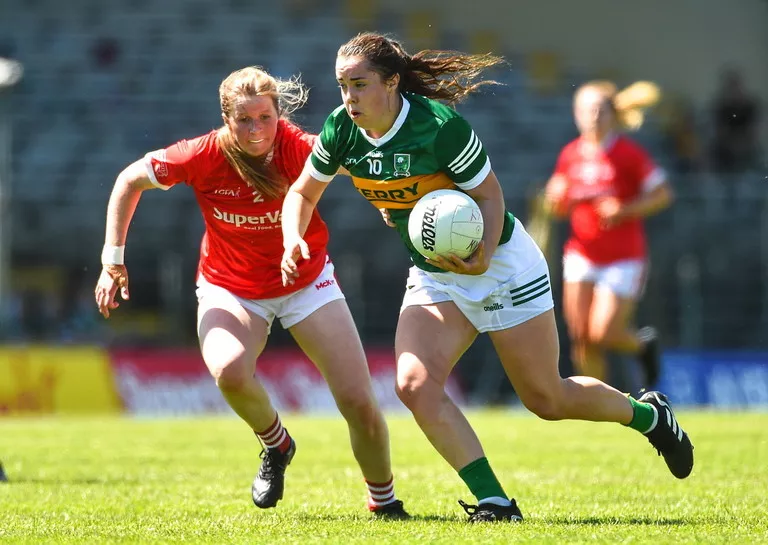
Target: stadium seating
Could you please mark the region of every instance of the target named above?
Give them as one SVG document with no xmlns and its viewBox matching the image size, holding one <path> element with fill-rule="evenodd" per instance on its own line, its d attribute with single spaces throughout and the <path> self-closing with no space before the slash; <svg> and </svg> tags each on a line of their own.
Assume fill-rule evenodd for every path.
<svg viewBox="0 0 768 545">
<path fill-rule="evenodd" d="M 71 267 L 98 266 L 106 202 L 116 175 L 125 166 L 149 151 L 219 126 L 218 84 L 231 70 L 256 63 L 283 78 L 299 72 L 312 89 L 308 106 L 296 116 L 301 124 L 315 132 L 340 99 L 332 78 L 333 57 L 340 43 L 360 28 L 399 32 L 410 48 L 433 47 L 482 51 L 498 48 L 499 36 L 475 29 L 465 35 L 442 29 L 434 13 L 421 10 L 395 15 L 375 0 L 338 0 L 323 3 L 322 10 L 307 0 L 250 3 L 243 0 L 218 2 L 170 0 L 155 5 L 147 0 L 121 0 L 109 4 L 83 0 L 65 4 L 51 0 L 7 0 L 6 12 L 13 13 L 12 25 L 5 24 L 2 47 L 25 65 L 25 75 L 14 96 L 13 114 L 14 134 L 12 192 L 13 254 L 23 261 L 30 249 L 44 248 L 49 262 Z M 496 51 L 508 57 L 511 65 L 491 75 L 504 85 L 491 88 L 459 107 L 484 142 L 511 207 L 524 215 L 531 188 L 548 178 L 560 147 L 576 134 L 571 117 L 571 82 L 587 79 L 588 74 L 571 75 L 555 52 L 540 51 L 521 59 L 514 52 Z M 654 254 L 660 256 L 650 289 L 659 295 L 651 301 L 670 318 L 665 330 L 675 331 L 680 304 L 676 276 L 676 242 L 687 244 L 705 271 L 708 254 L 701 241 L 717 240 L 746 270 L 759 271 L 761 256 L 750 249 L 751 239 L 733 240 L 723 227 L 731 217 L 765 230 L 760 218 L 766 216 L 764 188 L 749 178 L 728 184 L 704 177 L 680 181 L 692 207 L 681 207 L 651 222 Z M 191 191 L 180 188 L 161 195 L 150 194 L 142 201 L 131 229 L 131 260 L 145 259 L 145 267 L 135 269 L 135 282 L 157 282 L 157 254 L 169 249 L 183 251 L 192 269 L 202 225 Z M 362 251 L 359 231 L 381 229 L 378 217 L 342 181 L 335 185 L 321 208 L 333 232 L 332 252 Z M 381 301 L 370 300 L 370 307 L 392 305 L 401 283 L 386 267 L 403 265 L 403 255 L 395 236 L 380 246 L 377 267 L 366 271 L 369 280 L 383 283 Z M 670 159 L 653 115 L 636 136 L 663 165 Z M 723 297 L 722 305 L 738 305 L 740 300 L 767 298 L 753 276 L 740 283 L 729 304 L 717 289 L 706 297 Z M 721 336 L 759 335 L 759 331 L 737 331 L 720 322 L 706 326 Z M 704 273 L 703 283 L 726 281 L 727 271 Z M 755 324 L 768 324 L 768 316 L 755 316 Z M 675 237 L 665 236 L 667 228 L 675 228 Z"/>
</svg>

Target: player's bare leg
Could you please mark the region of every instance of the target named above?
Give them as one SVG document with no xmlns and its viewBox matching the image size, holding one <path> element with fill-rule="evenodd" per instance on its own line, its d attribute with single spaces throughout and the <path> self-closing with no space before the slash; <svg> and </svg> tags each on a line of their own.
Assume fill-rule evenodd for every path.
<svg viewBox="0 0 768 545">
<path fill-rule="evenodd" d="M 606 359 L 601 347 L 592 343 L 590 337 L 590 314 L 592 310 L 594 295 L 594 282 L 565 282 L 563 286 L 563 305 L 565 318 L 571 343 L 571 358 L 575 369 L 578 374 L 604 380 L 606 376 Z"/>
<path fill-rule="evenodd" d="M 204 360 L 222 394 L 236 413 L 254 430 L 265 430 L 275 421 L 276 413 L 263 386 L 254 375 L 256 360 L 266 344 L 268 333 L 268 324 L 264 319 L 248 312 L 233 300 L 217 299 L 209 303 L 204 297 L 199 306 L 198 313 L 198 332 L 201 351 Z"/>
<path fill-rule="evenodd" d="M 289 329 L 298 344 L 324 376 L 339 409 L 348 424 L 352 449 L 369 489 L 369 509 L 375 513 L 400 518 L 407 516 L 394 492 L 393 474 L 391 464 L 388 428 L 374 394 L 364 351 L 346 301 L 341 299 L 329 302 Z"/>
<path fill-rule="evenodd" d="M 396 334 L 397 380 L 397 391 L 400 398 L 411 411 L 416 421 L 432 445 L 457 472 L 479 502 L 476 507 L 460 502 L 470 516 L 470 522 L 484 521 L 523 520 L 514 500 L 509 499 L 492 470 L 477 436 L 464 415 L 445 392 L 445 385 L 449 375 L 459 358 L 471 344 L 477 335 L 477 331 L 452 301 L 432 305 L 406 307 L 401 314 Z"/>
<path fill-rule="evenodd" d="M 595 378 L 602 381 L 607 380 L 607 359 L 603 350 L 599 345 L 581 340 L 577 340 L 572 347 L 572 359 L 576 374 Z"/>
<path fill-rule="evenodd" d="M 621 297 L 609 290 L 597 288 L 595 292 L 590 313 L 589 338 L 593 345 L 617 352 L 636 355 L 640 361 L 646 376 L 646 384 L 652 387 L 658 378 L 660 367 L 656 332 L 651 328 L 644 328 L 639 331 L 634 328 L 632 323 L 635 315 L 637 304 L 635 298 Z"/>
<path fill-rule="evenodd" d="M 262 384 L 254 375 L 256 360 L 264 347 L 268 336 L 268 323 L 264 319 L 245 310 L 234 298 L 222 297 L 203 297 L 198 307 L 198 331 L 202 355 L 221 392 L 231 407 L 251 428 L 263 444 L 262 459 L 259 471 L 252 484 L 252 499 L 259 508 L 273 508 L 283 496 L 284 486 L 284 474 L 296 451 L 296 444 L 283 426 Z"/>
<path fill-rule="evenodd" d="M 353 450 L 366 479 L 382 482 L 391 478 L 391 467 L 387 426 L 374 396 L 364 351 L 345 301 L 335 300 L 322 307 L 290 329 L 299 346 L 316 365 L 326 380 L 340 411 L 348 423 Z"/>
<path fill-rule="evenodd" d="M 512 328 L 489 333 L 504 368 L 518 395 L 525 406 L 537 415 L 547 420 L 574 419 L 616 422 L 626 424 L 632 419 L 632 408 L 625 395 L 606 384 L 592 377 L 578 376 L 562 379 L 558 371 L 559 344 L 554 317 L 554 311 L 550 310 Z"/>
<path fill-rule="evenodd" d="M 641 345 L 636 332 L 631 329 L 630 324 L 635 314 L 636 304 L 634 299 L 620 297 L 608 290 L 597 288 L 594 293 L 591 309 L 589 315 L 589 339 L 592 344 L 617 352 L 635 354 L 640 350 Z"/>
<path fill-rule="evenodd" d="M 435 448 L 456 471 L 484 455 L 480 442 L 467 420 L 445 391 L 447 379 L 458 360 L 477 336 L 477 332 L 452 301 L 426 306 L 409 306 L 402 311 L 397 328 L 395 346 L 397 362 L 397 393 L 405 405 L 410 409 L 419 425 Z"/>
<path fill-rule="evenodd" d="M 507 374 L 523 404 L 540 417 L 547 420 L 573 419 L 593 421 L 606 421 L 620 423 L 642 432 L 664 456 L 671 471 L 679 478 L 687 477 L 693 465 L 692 448 L 687 436 L 678 425 L 665 397 L 661 394 L 637 401 L 626 396 L 617 390 L 594 378 L 578 376 L 561 379 L 558 368 L 559 346 L 553 310 L 550 310 L 518 326 L 489 334 Z"/>
</svg>

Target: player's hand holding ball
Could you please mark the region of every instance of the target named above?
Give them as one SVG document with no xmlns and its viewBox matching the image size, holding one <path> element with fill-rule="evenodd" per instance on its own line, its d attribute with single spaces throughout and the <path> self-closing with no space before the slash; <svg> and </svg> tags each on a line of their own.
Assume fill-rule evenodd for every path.
<svg viewBox="0 0 768 545">
<path fill-rule="evenodd" d="M 436 256 L 432 258 L 428 258 L 427 262 L 432 265 L 443 269 L 447 272 L 452 272 L 457 274 L 472 275 L 483 275 L 488 269 L 491 264 L 485 260 L 484 243 L 481 239 L 476 250 L 468 259 L 462 259 L 454 254 L 448 254 L 444 256 Z"/>
<path fill-rule="evenodd" d="M 438 190 L 429 193 L 419 200 L 409 216 L 408 230 L 410 239 L 416 250 L 432 265 L 453 273 L 471 275 L 480 275 L 486 272 L 489 265 L 486 261 L 482 238 L 484 230 L 484 224 L 481 210 L 475 201 L 463 192 L 452 190 Z"/>
</svg>

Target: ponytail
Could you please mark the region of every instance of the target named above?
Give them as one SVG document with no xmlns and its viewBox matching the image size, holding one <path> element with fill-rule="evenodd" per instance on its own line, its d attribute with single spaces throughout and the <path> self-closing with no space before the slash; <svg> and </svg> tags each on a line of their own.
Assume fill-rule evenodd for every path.
<svg viewBox="0 0 768 545">
<path fill-rule="evenodd" d="M 468 54 L 454 51 L 438 50 L 425 50 L 412 55 L 408 54 L 400 43 L 384 35 L 369 32 L 359 34 L 340 47 L 336 56 L 343 57 L 362 57 L 369 63 L 372 70 L 378 73 L 385 82 L 396 75 L 400 76 L 399 91 L 412 93 L 453 104 L 458 103 L 482 86 L 499 83 L 492 80 L 481 80 L 480 76 L 486 69 L 505 63 L 504 58 L 489 54 Z"/>
<path fill-rule="evenodd" d="M 645 110 L 657 104 L 661 96 L 660 88 L 656 84 L 646 81 L 638 81 L 619 91 L 616 85 L 612 82 L 604 80 L 587 82 L 578 91 L 589 88 L 595 89 L 602 93 L 610 103 L 614 111 L 618 123 L 622 128 L 630 130 L 637 130 L 642 126 L 645 116 Z"/>
</svg>

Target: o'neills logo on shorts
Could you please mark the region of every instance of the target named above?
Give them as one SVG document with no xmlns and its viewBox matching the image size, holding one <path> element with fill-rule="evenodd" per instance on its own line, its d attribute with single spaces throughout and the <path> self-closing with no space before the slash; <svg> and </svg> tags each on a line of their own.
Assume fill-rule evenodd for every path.
<svg viewBox="0 0 768 545">
<path fill-rule="evenodd" d="M 422 229 L 421 233 L 422 239 L 422 245 L 425 250 L 434 251 L 435 238 L 436 234 L 435 229 L 435 224 L 436 206 L 428 206 L 423 216 L 422 223 Z"/>
<path fill-rule="evenodd" d="M 281 219 L 281 210 L 277 210 L 258 216 L 249 216 L 242 214 L 238 214 L 220 211 L 218 208 L 214 207 L 213 210 L 213 217 L 226 223 L 233 224 L 237 227 L 245 225 L 275 225 L 280 223 Z"/>
<path fill-rule="evenodd" d="M 315 285 L 316 290 L 320 290 L 327 287 L 331 286 L 335 284 L 335 280 L 333 279 L 328 279 L 323 281 L 316 284 Z"/>
</svg>

